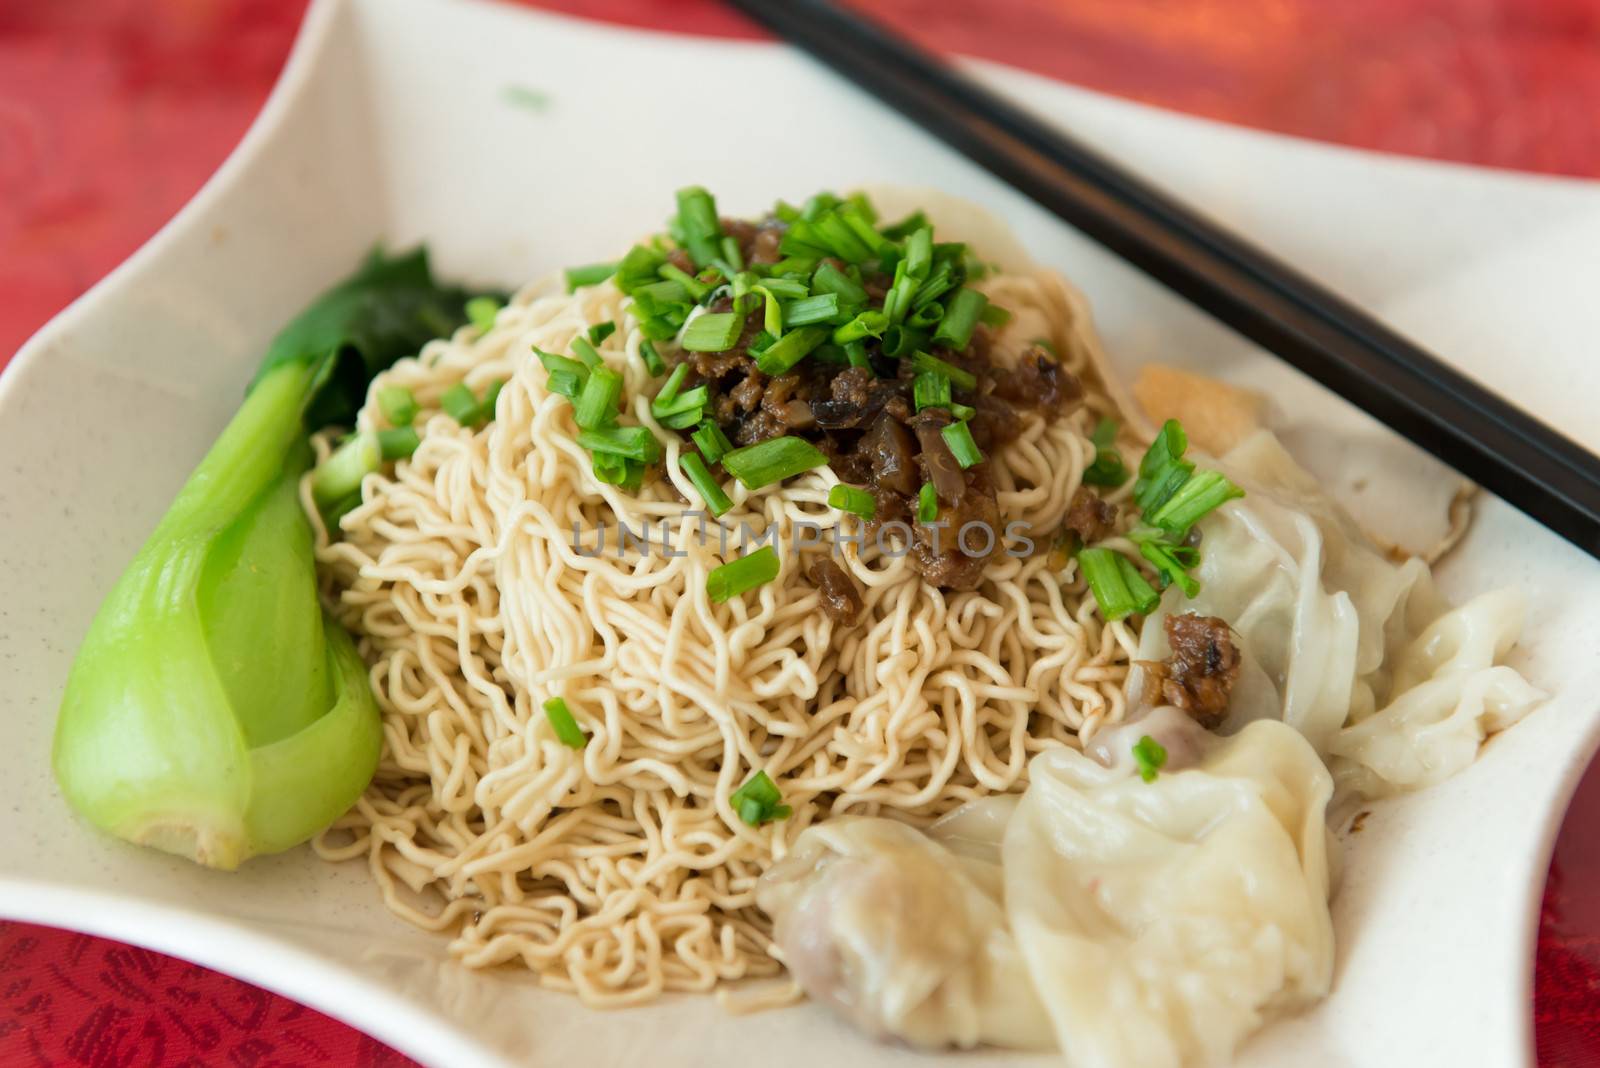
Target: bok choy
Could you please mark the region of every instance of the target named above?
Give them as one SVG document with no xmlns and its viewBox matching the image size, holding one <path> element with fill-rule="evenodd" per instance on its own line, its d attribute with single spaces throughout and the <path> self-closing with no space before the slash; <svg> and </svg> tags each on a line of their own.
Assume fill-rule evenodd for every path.
<svg viewBox="0 0 1600 1068">
<path fill-rule="evenodd" d="M 102 605 L 73 663 L 54 736 L 55 775 L 68 801 L 89 821 L 112 834 L 227 870 L 253 855 L 279 851 L 309 839 L 345 811 L 366 787 L 379 759 L 383 731 L 365 668 L 350 638 L 319 606 L 311 527 L 299 507 L 298 482 L 313 458 L 308 435 L 324 425 L 349 424 L 376 372 L 464 322 L 467 294 L 435 283 L 423 249 L 391 258 L 376 252 L 354 275 L 322 296 L 276 337 L 239 409 Z"/>
</svg>

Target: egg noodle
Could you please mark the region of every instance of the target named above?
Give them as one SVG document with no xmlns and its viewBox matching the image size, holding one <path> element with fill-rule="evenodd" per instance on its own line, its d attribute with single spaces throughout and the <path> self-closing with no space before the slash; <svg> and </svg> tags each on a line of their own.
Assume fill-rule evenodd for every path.
<svg viewBox="0 0 1600 1068">
<path fill-rule="evenodd" d="M 1081 299 L 1052 273 L 992 275 L 981 287 L 1015 316 L 994 342 L 993 362 L 1013 365 L 1029 340 L 1044 335 L 1085 386 L 1085 403 L 1050 422 L 1033 412 L 989 462 L 1003 522 L 1026 524 L 1034 551 L 994 555 L 975 591 L 941 591 L 924 582 L 905 557 L 826 504 L 836 477 L 826 466 L 753 493 L 729 481 L 734 507 L 718 523 L 684 502 L 700 500 L 678 469 L 679 438 L 652 419 L 639 333 L 610 281 L 566 294 L 555 280 L 531 285 L 502 310 L 492 330 L 465 327 L 377 377 L 357 426 L 378 428 L 377 390 L 403 384 L 420 403 L 420 447 L 392 473 L 367 475 L 362 502 L 331 541 L 310 504 L 328 605 L 358 640 L 383 714 L 386 747 L 376 778 L 356 807 L 315 842 L 328 860 L 365 857 L 390 909 L 418 926 L 452 933 L 451 954 L 473 968 L 516 962 L 597 1007 L 641 1003 L 665 991 L 708 991 L 729 980 L 782 974 L 766 917 L 754 906 L 755 881 L 812 822 L 844 813 L 888 815 L 921 825 L 979 795 L 1020 790 L 1031 754 L 1080 741 L 1123 713 L 1122 685 L 1138 638 L 1124 623 L 1103 624 L 1079 577 L 1067 583 L 1050 546 L 1095 449 L 1088 434 L 1114 407 L 1096 370 L 1096 344 Z M 550 392 L 533 347 L 563 353 L 576 335 L 609 319 L 619 327 L 597 347 L 604 362 L 623 376 L 629 414 L 664 444 L 664 473 L 635 492 L 597 481 L 565 398 Z M 783 570 L 776 580 L 718 605 L 707 596 L 707 573 L 741 553 L 739 531 L 777 536 Z M 851 627 L 833 622 L 804 572 L 827 552 L 852 576 L 865 606 Z M 793 815 L 754 828 L 742 821 L 729 798 L 758 769 L 770 775 Z M 474 432 L 440 412 L 440 395 L 460 381 L 480 391 L 503 379 L 493 420 Z M 581 750 L 562 745 L 541 707 L 560 696 L 589 740 Z M 794 534 L 806 522 L 843 532 L 805 545 Z M 320 459 L 334 444 L 327 433 L 316 440 Z"/>
</svg>

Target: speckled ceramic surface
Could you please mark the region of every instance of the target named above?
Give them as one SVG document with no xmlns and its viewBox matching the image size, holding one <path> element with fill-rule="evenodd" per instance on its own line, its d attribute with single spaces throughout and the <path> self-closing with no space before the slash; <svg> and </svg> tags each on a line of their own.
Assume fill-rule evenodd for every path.
<svg viewBox="0 0 1600 1068">
<path fill-rule="evenodd" d="M 666 38 L 446 0 L 332 0 L 316 5 L 284 81 L 247 141 L 192 205 L 151 244 L 33 339 L 0 385 L 0 718 L 1 914 L 116 936 L 228 970 L 337 1015 L 429 1064 L 737 1064 L 849 1066 L 928 1062 L 925 1057 L 869 1044 L 813 1007 L 735 1019 L 698 997 L 602 1017 L 509 974 L 473 975 L 445 962 L 442 942 L 388 916 L 360 864 L 328 866 L 301 849 L 224 876 L 101 838 L 74 821 L 48 774 L 49 736 L 66 668 L 95 607 L 227 417 L 273 330 L 380 237 L 397 244 L 427 238 L 443 273 L 506 284 L 568 262 L 591 262 L 658 224 L 664 195 L 686 182 L 706 182 L 736 211 L 821 187 L 873 182 L 927 184 L 984 202 L 1010 221 L 1034 257 L 1064 271 L 1087 290 L 1119 367 L 1162 359 L 1264 387 L 1321 452 L 1308 460 L 1375 522 L 1416 507 L 1403 471 L 1417 467 L 1391 435 L 1210 322 L 852 90 L 775 46 Z M 1242 1051 L 1246 1065 L 1520 1065 L 1528 1062 L 1532 916 L 1560 808 L 1600 729 L 1600 566 L 1496 501 L 1482 501 L 1474 532 L 1441 574 L 1451 593 L 1521 583 L 1537 605 L 1519 665 L 1553 699 L 1487 748 L 1480 763 L 1442 787 L 1379 807 L 1350 843 L 1334 913 L 1340 940 L 1338 990 L 1321 1009 L 1272 1028 Z M 980 73 L 1323 278 L 1589 445 L 1600 447 L 1591 401 L 1600 389 L 1594 247 L 1600 247 L 1600 195 L 1587 186 L 1384 159 L 1228 129 L 1120 104 L 995 67 Z M 758 97 L 710 94 L 689 120 L 678 97 L 650 89 L 663 66 L 688 62 L 717 84 L 753 84 L 808 102 L 777 129 L 764 126 Z M 684 135 L 693 126 L 743 131 L 712 146 Z M 545 94 L 540 108 L 510 99 L 513 85 Z M 829 153 L 788 151 L 827 131 Z"/>
</svg>

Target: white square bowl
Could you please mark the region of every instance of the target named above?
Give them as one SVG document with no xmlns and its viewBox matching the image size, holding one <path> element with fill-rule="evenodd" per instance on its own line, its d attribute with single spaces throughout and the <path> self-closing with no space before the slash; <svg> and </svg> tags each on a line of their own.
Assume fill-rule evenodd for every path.
<svg viewBox="0 0 1600 1068">
<path fill-rule="evenodd" d="M 318 0 L 278 88 L 244 143 L 195 200 L 145 248 L 35 337 L 0 380 L 0 803 L 0 914 L 146 944 L 240 976 L 322 1009 L 434 1066 L 568 1063 L 837 1066 L 931 1063 L 924 1056 L 867 1042 L 814 1006 L 736 1019 L 694 996 L 603 1017 L 510 971 L 476 975 L 446 961 L 442 941 L 389 916 L 360 864 L 326 865 L 302 848 L 225 875 L 103 838 L 74 820 L 49 775 L 49 740 L 67 667 L 97 605 L 225 421 L 274 330 L 375 242 L 429 241 L 442 274 L 507 285 L 561 265 L 604 258 L 661 221 L 676 186 L 704 182 L 735 212 L 824 188 L 879 182 L 933 186 L 983 202 L 1012 223 L 1031 253 L 1084 286 L 1119 367 L 1162 359 L 1271 389 L 1297 421 L 1333 428 L 1353 455 L 1371 446 L 1406 455 L 1392 435 L 1164 292 L 973 166 L 796 55 L 775 45 L 715 42 L 621 30 L 463 0 Z M 1536 605 L 1518 666 L 1553 699 L 1489 745 L 1479 763 L 1441 787 L 1380 806 L 1349 844 L 1334 913 L 1340 941 L 1337 991 L 1323 1007 L 1273 1027 L 1242 1050 L 1245 1065 L 1516 1066 L 1531 1063 L 1532 931 L 1551 841 L 1564 804 L 1600 733 L 1600 565 L 1497 501 L 1482 501 L 1473 533 L 1441 574 L 1453 594 L 1517 583 Z M 1600 195 L 1593 186 L 1389 159 L 1222 127 L 1120 103 L 994 66 L 974 67 L 979 75 L 1319 276 L 1592 448 L 1600 445 L 1592 398 L 1599 394 Z M 511 85 L 547 93 L 542 110 L 508 101 Z M 985 1052 L 963 1064 L 1029 1061 Z"/>
</svg>

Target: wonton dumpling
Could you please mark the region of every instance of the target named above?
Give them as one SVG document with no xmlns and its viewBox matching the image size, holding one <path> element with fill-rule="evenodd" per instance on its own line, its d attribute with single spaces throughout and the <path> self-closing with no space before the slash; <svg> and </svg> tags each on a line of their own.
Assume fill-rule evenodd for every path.
<svg viewBox="0 0 1600 1068">
<path fill-rule="evenodd" d="M 1259 718 L 1281 719 L 1300 730 L 1333 765 L 1340 783 L 1370 797 L 1435 782 L 1470 762 L 1486 733 L 1519 719 L 1541 696 L 1507 668 L 1496 668 L 1521 630 L 1521 599 L 1509 591 L 1452 611 L 1435 590 L 1426 564 L 1414 558 L 1398 565 L 1368 541 L 1356 525 L 1291 458 L 1269 431 L 1248 438 L 1215 465 L 1248 491 L 1245 498 L 1229 502 L 1202 520 L 1201 590 L 1191 599 L 1172 587 L 1143 626 L 1138 660 L 1161 660 L 1170 654 L 1163 623 L 1168 613 L 1191 612 L 1222 618 L 1238 633 L 1242 664 L 1224 733 Z M 1144 672 L 1130 672 L 1130 693 L 1139 698 Z"/>
<path fill-rule="evenodd" d="M 1325 811 L 1333 786 L 1324 765 L 1302 736 L 1280 723 L 1266 720 L 1218 742 L 1197 767 L 1147 783 L 1125 762 L 1109 768 L 1072 749 L 1051 750 L 1030 763 L 1030 784 L 1007 827 L 1003 848 L 1005 891 L 1010 926 L 1071 1068 L 1160 1068 L 1219 1063 L 1271 1015 L 1303 1007 L 1327 995 L 1335 951 L 1328 907 L 1329 861 Z"/>
<path fill-rule="evenodd" d="M 981 1043 L 1048 1049 L 1052 1042 L 1049 1019 L 1038 1002 L 1004 916 L 995 837 L 1004 826 L 1003 810 L 998 823 L 978 818 L 965 825 L 991 841 L 952 842 L 954 853 L 918 830 L 884 818 L 844 817 L 808 828 L 797 840 L 795 851 L 761 877 L 756 902 L 775 922 L 775 938 L 789 971 L 809 996 L 828 1004 L 872 1036 L 892 1036 L 922 1048 L 969 1047 Z"/>
</svg>

